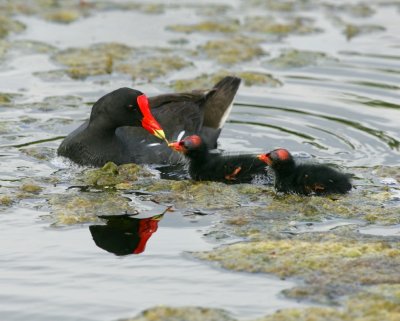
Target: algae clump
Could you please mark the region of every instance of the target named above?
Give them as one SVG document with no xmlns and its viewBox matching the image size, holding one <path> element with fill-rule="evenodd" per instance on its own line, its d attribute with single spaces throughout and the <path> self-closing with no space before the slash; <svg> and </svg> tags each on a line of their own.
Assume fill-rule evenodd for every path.
<svg viewBox="0 0 400 321">
<path fill-rule="evenodd" d="M 281 36 L 286 36 L 292 34 L 301 34 L 299 35 L 314 33 L 321 30 L 312 26 L 313 22 L 311 19 L 307 19 L 298 17 L 284 22 L 275 22 L 273 18 L 271 17 L 256 16 L 247 18 L 244 24 L 244 29 L 253 32 L 263 33 L 276 35 Z"/>
<path fill-rule="evenodd" d="M 0 15 L 0 39 L 3 38 L 7 37 L 11 32 L 20 32 L 24 30 L 25 29 L 25 25 L 20 22 L 14 20 L 4 15 Z"/>
<path fill-rule="evenodd" d="M 87 48 L 72 48 L 61 51 L 53 56 L 54 60 L 68 67 L 67 72 L 73 79 L 82 79 L 91 76 L 106 74 L 112 74 L 115 62 L 123 60 L 129 57 L 132 53 L 133 49 L 124 45 L 116 43 L 106 43 L 104 44 L 99 44 L 93 45 Z"/>
<path fill-rule="evenodd" d="M 266 54 L 258 44 L 260 40 L 256 39 L 247 37 L 234 37 L 226 40 L 209 40 L 206 44 L 199 46 L 199 50 L 205 52 L 208 57 L 215 59 L 220 63 L 229 65 L 234 64 L 240 62 L 252 60 L 256 57 Z"/>
<path fill-rule="evenodd" d="M 0 205 L 4 206 L 8 206 L 12 205 L 13 201 L 13 200 L 10 196 L 6 195 L 2 195 L 1 197 L 0 195 Z"/>
<path fill-rule="evenodd" d="M 128 64 L 126 63 L 116 66 L 115 70 L 119 72 L 131 75 L 133 79 L 137 79 L 154 80 L 154 79 L 165 75 L 173 71 L 176 71 L 192 65 L 191 63 L 182 58 L 177 60 L 177 57 L 169 56 L 159 56 L 161 57 L 146 58 L 133 65 L 134 64 Z"/>
<path fill-rule="evenodd" d="M 320 52 L 312 51 L 303 51 L 293 49 L 283 52 L 281 55 L 266 62 L 266 64 L 278 68 L 296 68 L 314 65 L 318 65 L 323 63 L 336 61 L 335 59 L 330 57 L 324 53 Z"/>
<path fill-rule="evenodd" d="M 97 216 L 106 215 L 117 215 L 129 213 L 137 213 L 137 209 L 130 205 L 130 199 L 119 195 L 113 192 L 100 193 L 92 192 L 87 192 L 87 193 L 59 195 L 52 197 L 49 201 L 52 211 L 52 217 L 54 220 L 54 225 L 71 225 L 81 223 L 100 221 Z"/>
<path fill-rule="evenodd" d="M 99 187 L 104 187 L 117 185 L 122 186 L 121 183 L 131 184 L 136 181 L 140 178 L 153 176 L 152 173 L 141 166 L 136 164 L 125 164 L 118 166 L 112 162 L 107 162 L 102 168 L 98 169 L 92 169 L 88 170 L 84 173 L 83 182 L 88 185 L 93 185 Z"/>
<path fill-rule="evenodd" d="M 141 312 L 138 316 L 131 318 L 119 320 L 122 321 L 154 321 L 158 320 L 167 321 L 177 321 L 181 320 L 190 321 L 236 321 L 228 313 L 223 310 L 219 309 L 211 309 L 199 307 L 182 307 L 178 308 L 163 306 L 158 306 Z"/>
<path fill-rule="evenodd" d="M 379 32 L 387 30 L 384 27 L 376 25 L 364 25 L 346 24 L 344 28 L 343 33 L 346 37 L 349 41 L 350 40 L 355 37 L 358 36 L 375 32 Z"/>
<path fill-rule="evenodd" d="M 31 183 L 25 183 L 20 187 L 21 191 L 29 193 L 36 194 L 40 193 L 43 189 L 41 186 Z"/>
<path fill-rule="evenodd" d="M 206 21 L 191 25 L 172 25 L 167 27 L 167 29 L 172 31 L 188 33 L 199 32 L 212 32 L 229 33 L 233 33 L 238 31 L 240 27 L 240 22 L 235 19 L 232 19 L 224 21 Z"/>
<path fill-rule="evenodd" d="M 201 88 L 208 88 L 219 81 L 226 76 L 235 76 L 241 78 L 246 86 L 258 86 L 279 87 L 283 85 L 281 81 L 273 77 L 272 75 L 264 73 L 247 71 L 243 72 L 227 71 L 220 71 L 214 74 L 203 74 L 193 79 L 181 79 L 173 81 L 171 86 L 177 91 L 186 91 L 195 90 Z"/>
<path fill-rule="evenodd" d="M 51 21 L 55 22 L 64 23 L 70 23 L 75 21 L 80 17 L 80 13 L 75 10 L 61 9 L 59 10 L 51 11 L 44 14 L 44 18 Z"/>
</svg>

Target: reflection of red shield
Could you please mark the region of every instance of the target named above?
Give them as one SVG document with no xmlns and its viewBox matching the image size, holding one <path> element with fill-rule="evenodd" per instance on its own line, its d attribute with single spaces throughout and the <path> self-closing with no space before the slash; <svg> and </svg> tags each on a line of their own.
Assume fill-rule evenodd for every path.
<svg viewBox="0 0 400 321">
<path fill-rule="evenodd" d="M 158 225 L 159 219 L 147 218 L 145 219 L 140 220 L 138 234 L 140 239 L 139 243 L 136 248 L 133 252 L 134 254 L 138 254 L 143 252 L 145 248 L 146 244 L 148 240 L 154 232 L 156 232 L 158 228 Z"/>
<path fill-rule="evenodd" d="M 93 225 L 89 227 L 91 233 L 94 241 L 97 246 L 109 252 L 119 255 L 138 254 L 142 253 L 145 249 L 147 242 L 153 233 L 157 231 L 159 222 L 163 216 L 162 214 L 147 218 L 141 219 L 132 217 L 128 215 L 110 216 L 101 216 L 101 218 L 106 220 L 106 225 Z"/>
</svg>

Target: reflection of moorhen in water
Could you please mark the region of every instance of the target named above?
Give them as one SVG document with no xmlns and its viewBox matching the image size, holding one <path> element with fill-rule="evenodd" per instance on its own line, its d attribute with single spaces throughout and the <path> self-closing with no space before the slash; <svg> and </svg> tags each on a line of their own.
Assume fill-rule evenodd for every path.
<svg viewBox="0 0 400 321">
<path fill-rule="evenodd" d="M 146 244 L 150 237 L 157 231 L 158 223 L 162 218 L 164 214 L 160 214 L 147 218 L 134 218 L 129 215 L 107 216 L 98 216 L 101 218 L 106 220 L 106 225 L 93 225 L 89 227 L 91 233 L 94 241 L 97 246 L 107 251 L 120 256 L 131 254 L 141 254 L 145 249 Z"/>
</svg>

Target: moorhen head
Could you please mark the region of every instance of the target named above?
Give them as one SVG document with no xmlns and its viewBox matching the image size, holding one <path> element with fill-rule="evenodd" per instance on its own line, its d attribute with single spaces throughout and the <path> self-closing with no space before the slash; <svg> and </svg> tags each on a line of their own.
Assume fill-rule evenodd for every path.
<svg viewBox="0 0 400 321">
<path fill-rule="evenodd" d="M 351 190 L 352 186 L 350 179 L 350 175 L 342 173 L 326 165 L 320 164 L 296 164 L 291 154 L 285 149 L 277 149 L 265 154 L 258 155 L 258 159 L 267 164 L 275 172 L 275 187 L 277 191 L 287 193 L 294 193 L 306 195 L 314 194 L 317 195 L 324 195 L 333 193 L 344 194 Z"/>
<path fill-rule="evenodd" d="M 141 126 L 151 134 L 161 139 L 165 139 L 165 134 L 163 130 L 152 114 L 150 108 L 148 98 L 141 92 L 137 90 L 129 88 L 120 88 L 100 98 L 94 105 L 90 116 L 89 127 L 99 127 L 99 135 L 103 131 L 108 129 L 115 131 L 116 128 L 124 126 L 132 126 L 137 127 Z"/>
</svg>

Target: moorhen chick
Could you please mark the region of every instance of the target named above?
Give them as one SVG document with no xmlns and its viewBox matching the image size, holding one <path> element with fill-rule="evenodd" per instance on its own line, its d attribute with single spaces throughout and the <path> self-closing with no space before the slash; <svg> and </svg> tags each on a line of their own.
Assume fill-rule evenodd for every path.
<svg viewBox="0 0 400 321">
<path fill-rule="evenodd" d="M 119 164 L 130 163 L 176 164 L 183 160 L 165 144 L 154 144 L 161 139 L 174 140 L 183 130 L 188 134 L 202 134 L 209 148 L 215 148 L 222 127 L 230 111 L 233 100 L 241 81 L 239 78 L 229 76 L 224 78 L 214 86 L 211 90 L 205 91 L 198 90 L 193 92 L 165 94 L 148 98 L 139 91 L 128 88 L 121 88 L 107 94 L 98 100 L 93 106 L 89 120 L 67 136 L 58 148 L 58 155 L 64 156 L 81 165 L 102 166 L 109 161 Z"/>
<path fill-rule="evenodd" d="M 324 195 L 333 193 L 344 194 L 351 190 L 352 186 L 350 179 L 350 174 L 344 174 L 328 166 L 320 164 L 296 164 L 291 154 L 285 149 L 277 149 L 265 154 L 258 155 L 258 159 L 266 163 L 275 172 L 275 187 L 277 191 L 287 193 L 296 193 L 306 195 L 312 194 L 319 195 Z"/>
<path fill-rule="evenodd" d="M 245 154 L 239 155 L 225 155 L 218 153 L 212 153 L 202 137 L 198 135 L 193 135 L 184 138 L 180 141 L 168 144 L 174 150 L 182 153 L 189 159 L 189 174 L 193 180 L 202 181 L 219 181 L 229 183 L 250 183 L 258 175 L 266 176 L 266 166 L 264 162 L 260 160 L 254 155 Z"/>
</svg>

